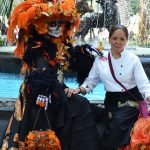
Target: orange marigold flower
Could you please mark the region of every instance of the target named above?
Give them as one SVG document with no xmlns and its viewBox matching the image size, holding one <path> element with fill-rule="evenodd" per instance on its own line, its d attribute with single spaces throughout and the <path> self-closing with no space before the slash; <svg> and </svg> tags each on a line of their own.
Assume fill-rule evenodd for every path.
<svg viewBox="0 0 150 150">
<path fill-rule="evenodd" d="M 26 137 L 29 139 L 34 139 L 35 137 L 35 136 L 33 132 L 29 132 L 28 136 Z"/>
</svg>

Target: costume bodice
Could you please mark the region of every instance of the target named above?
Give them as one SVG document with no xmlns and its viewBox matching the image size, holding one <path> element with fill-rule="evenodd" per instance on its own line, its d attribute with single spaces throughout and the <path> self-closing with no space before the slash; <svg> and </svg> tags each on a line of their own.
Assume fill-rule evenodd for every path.
<svg viewBox="0 0 150 150">
<path fill-rule="evenodd" d="M 29 38 L 27 44 L 23 59 L 23 63 L 27 65 L 27 70 L 31 70 L 37 68 L 41 69 L 43 68 L 48 69 L 52 69 L 57 72 L 56 73 L 58 78 L 58 82 L 63 83 L 63 72 L 68 68 L 69 64 L 69 59 L 70 55 L 68 51 L 67 52 L 68 46 L 65 45 L 65 42 L 63 42 L 60 40 L 52 40 L 48 38 L 45 38 L 41 36 L 38 36 L 34 38 Z"/>
</svg>

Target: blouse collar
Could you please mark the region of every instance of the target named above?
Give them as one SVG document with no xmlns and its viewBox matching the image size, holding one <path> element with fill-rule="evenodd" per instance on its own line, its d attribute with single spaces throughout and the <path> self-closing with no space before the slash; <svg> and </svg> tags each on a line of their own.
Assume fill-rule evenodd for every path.
<svg viewBox="0 0 150 150">
<path fill-rule="evenodd" d="M 126 52 L 125 48 L 120 54 L 121 54 L 121 57 L 120 58 L 124 56 Z M 115 59 L 114 58 L 112 54 L 111 50 L 108 52 L 110 52 L 111 58 Z"/>
</svg>

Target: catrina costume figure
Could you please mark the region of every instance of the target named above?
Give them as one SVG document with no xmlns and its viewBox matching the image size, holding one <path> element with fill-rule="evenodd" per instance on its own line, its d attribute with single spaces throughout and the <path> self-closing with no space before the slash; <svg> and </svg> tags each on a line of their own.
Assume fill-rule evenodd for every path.
<svg viewBox="0 0 150 150">
<path fill-rule="evenodd" d="M 13 114 L 9 122 L 3 138 L 2 150 L 11 149 L 39 149 L 43 150 L 45 149 L 56 150 L 48 147 L 46 142 L 51 142 L 44 140 L 44 138 L 48 139 L 49 132 L 48 131 L 51 130 L 55 132 L 55 138 L 60 147 L 57 150 L 61 149 L 64 150 L 100 150 L 94 114 L 91 105 L 87 99 L 79 95 L 74 95 L 70 98 L 65 95 L 64 90 L 66 86 L 63 81 L 63 73 L 68 69 L 75 71 L 77 74 L 77 80 L 80 85 L 83 82 L 89 71 L 95 59 L 91 52 L 94 51 L 100 55 L 100 53 L 88 45 L 73 46 L 73 38 L 74 32 L 78 27 L 80 22 L 78 13 L 75 7 L 75 0 L 54 0 L 50 1 L 38 0 L 27 0 L 16 6 L 9 20 L 8 37 L 9 43 L 17 42 L 17 46 L 14 52 L 14 54 L 22 60 L 22 68 L 21 72 L 24 73 L 24 80 L 20 88 L 18 100 L 16 101 Z M 40 134 L 42 138 L 43 142 L 39 141 Z M 47 131 L 48 135 L 43 133 Z"/>
</svg>

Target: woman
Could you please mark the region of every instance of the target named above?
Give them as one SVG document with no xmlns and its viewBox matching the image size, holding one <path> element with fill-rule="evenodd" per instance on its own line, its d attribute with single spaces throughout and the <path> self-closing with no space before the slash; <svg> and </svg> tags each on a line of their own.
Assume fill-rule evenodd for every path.
<svg viewBox="0 0 150 150">
<path fill-rule="evenodd" d="M 62 150 L 99 150 L 99 144 L 97 134 L 95 119 L 88 100 L 85 98 L 78 95 L 75 95 L 70 98 L 67 97 L 64 92 L 65 85 L 63 81 L 63 74 L 68 68 L 80 73 L 82 69 L 82 65 L 85 60 L 87 68 L 90 68 L 95 58 L 88 51 L 93 49 L 88 45 L 84 45 L 73 47 L 73 37 L 75 29 L 77 29 L 79 24 L 79 15 L 75 7 L 75 0 L 54 0 L 50 1 L 42 0 L 28 0 L 21 3 L 15 8 L 9 21 L 8 38 L 11 43 L 17 41 L 17 47 L 14 52 L 16 56 L 21 57 L 23 66 L 22 71 L 25 75 L 24 80 L 20 88 L 18 100 L 16 102 L 14 112 L 10 120 L 3 140 L 2 149 L 29 149 L 29 146 L 32 146 L 32 149 L 49 149 L 45 143 L 41 142 L 44 138 L 37 143 L 38 136 L 34 136 L 33 134 L 28 134 L 32 131 L 44 131 L 48 129 L 54 130 L 60 141 Z M 87 70 L 84 66 L 85 72 L 87 72 Z M 18 32 L 17 37 L 15 34 Z M 35 134 L 38 132 L 32 132 Z M 50 144 L 53 141 L 49 141 Z M 34 139 L 35 142 L 31 141 Z"/>
<path fill-rule="evenodd" d="M 101 144 L 104 148 L 104 150 L 108 149 L 112 150 L 122 148 L 127 145 L 130 141 L 130 132 L 139 116 L 139 105 L 137 99 L 141 101 L 145 99 L 145 100 L 150 101 L 150 84 L 148 79 L 145 73 L 141 63 L 138 57 L 125 49 L 125 45 L 127 44 L 128 40 L 128 32 L 126 27 L 122 25 L 118 25 L 111 28 L 109 35 L 109 42 L 111 46 L 110 51 L 110 57 L 114 71 L 115 77 L 116 75 L 117 80 L 121 82 L 131 94 L 130 94 L 115 81 L 111 73 L 110 69 L 108 56 L 106 56 L 106 59 L 97 58 L 94 63 L 88 77 L 86 78 L 84 82 L 79 88 L 75 89 L 71 89 L 65 88 L 65 92 L 69 97 L 73 94 L 83 93 L 84 94 L 89 92 L 98 84 L 100 80 L 103 82 L 106 93 L 104 104 L 105 104 L 105 109 L 108 115 L 107 123 L 105 127 L 103 138 L 100 140 Z"/>
</svg>

